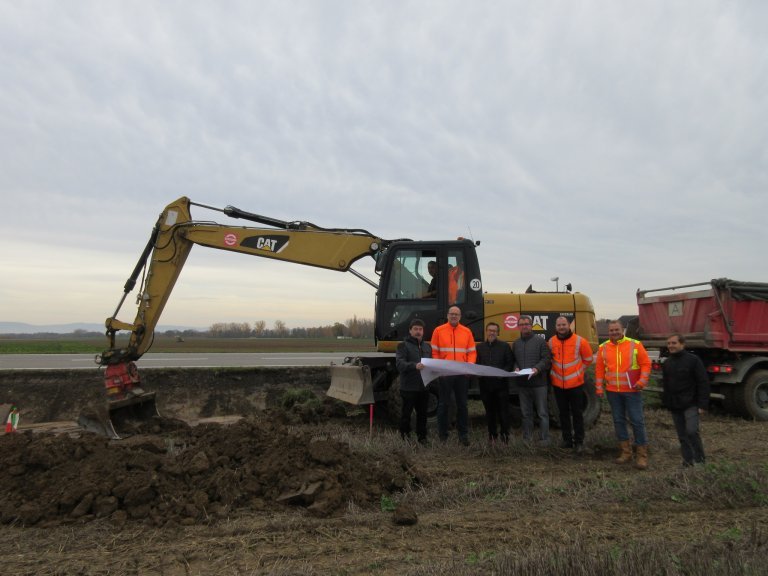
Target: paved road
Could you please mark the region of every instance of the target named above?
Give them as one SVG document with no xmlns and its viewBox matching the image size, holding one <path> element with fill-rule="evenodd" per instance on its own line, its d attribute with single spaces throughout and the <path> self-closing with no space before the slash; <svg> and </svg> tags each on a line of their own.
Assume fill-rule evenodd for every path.
<svg viewBox="0 0 768 576">
<path fill-rule="evenodd" d="M 212 367 L 286 367 L 309 366 L 328 366 L 332 363 L 341 364 L 346 356 L 358 355 L 353 353 L 227 353 L 193 354 L 177 353 L 173 354 L 147 353 L 136 363 L 141 369 L 156 368 L 185 367 L 189 368 Z M 9 354 L 0 356 L 0 370 L 16 370 L 35 369 L 46 370 L 69 369 L 95 369 L 94 355 L 82 354 Z M 376 352 L 365 355 L 378 355 Z"/>
</svg>

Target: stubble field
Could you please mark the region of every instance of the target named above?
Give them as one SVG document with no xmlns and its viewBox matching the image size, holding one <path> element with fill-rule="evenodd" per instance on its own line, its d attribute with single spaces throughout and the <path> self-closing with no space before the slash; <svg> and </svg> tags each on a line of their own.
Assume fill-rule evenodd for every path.
<svg viewBox="0 0 768 576">
<path fill-rule="evenodd" d="M 125 441 L 108 442 L 60 425 L 63 433 L 26 431 L 0 438 L 4 472 L 0 486 L 0 544 L 7 567 L 17 574 L 591 574 L 768 574 L 768 454 L 765 425 L 710 413 L 702 422 L 708 465 L 682 470 L 675 434 L 668 413 L 653 409 L 646 411 L 652 449 L 648 471 L 615 465 L 612 426 L 607 411 L 587 436 L 588 453 L 580 456 L 551 447 L 526 445 L 516 434 L 509 446 L 493 447 L 486 442 L 481 411 L 474 409 L 471 447 L 434 442 L 421 446 L 403 443 L 391 426 L 377 419 L 371 431 L 365 410 L 345 410 L 321 397 L 328 378 L 322 370 L 153 371 L 146 386 L 157 391 L 163 417 Z M 78 399 L 98 401 L 98 381 L 81 373 L 27 373 L 0 374 L 0 394 L 13 394 L 26 409 L 26 420 L 68 420 L 78 411 Z"/>
</svg>

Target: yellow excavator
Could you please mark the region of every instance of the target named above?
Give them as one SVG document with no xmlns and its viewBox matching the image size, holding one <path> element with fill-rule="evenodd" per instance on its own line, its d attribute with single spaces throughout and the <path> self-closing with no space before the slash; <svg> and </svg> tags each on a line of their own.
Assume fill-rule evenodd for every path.
<svg viewBox="0 0 768 576">
<path fill-rule="evenodd" d="M 517 321 L 522 313 L 534 317 L 534 330 L 546 338 L 554 334 L 555 317 L 564 315 L 570 319 L 573 330 L 597 347 L 597 333 L 591 300 L 581 293 L 562 292 L 484 293 L 476 250 L 479 244 L 466 239 L 437 241 L 385 240 L 363 229 L 324 228 L 305 221 L 283 221 L 227 206 L 223 209 L 196 203 L 183 196 L 170 204 L 161 213 L 136 266 L 127 281 L 114 314 L 105 321 L 108 348 L 95 359 L 104 368 L 107 410 L 80 415 L 81 426 L 115 439 L 123 437 L 125 424 L 157 415 L 155 393 L 143 390 L 135 362 L 150 348 L 159 319 L 193 245 L 241 253 L 354 274 L 376 290 L 375 335 L 378 352 L 390 353 L 347 358 L 343 365 L 332 367 L 329 395 L 354 404 L 370 404 L 391 398 L 399 383 L 393 352 L 407 333 L 412 319 L 421 318 L 426 324 L 425 338 L 429 339 L 435 327 L 446 321 L 449 306 L 458 305 L 462 310 L 462 322 L 471 329 L 477 342 L 483 339 L 484 325 L 492 321 L 500 324 L 500 338 L 510 342 L 518 337 Z M 191 206 L 222 213 L 229 218 L 257 223 L 265 227 L 239 226 L 191 219 Z M 116 316 L 143 271 L 134 322 L 121 322 Z M 364 257 L 374 258 L 377 283 L 350 267 Z M 595 421 L 600 409 L 592 386 L 587 386 L 586 425 Z M 130 333 L 127 345 L 118 348 L 116 336 L 121 330 Z"/>
</svg>

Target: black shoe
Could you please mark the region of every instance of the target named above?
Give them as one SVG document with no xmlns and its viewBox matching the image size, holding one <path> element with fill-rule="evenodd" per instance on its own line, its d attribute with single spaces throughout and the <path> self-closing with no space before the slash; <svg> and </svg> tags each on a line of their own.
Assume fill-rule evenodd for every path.
<svg viewBox="0 0 768 576">
<path fill-rule="evenodd" d="M 468 438 L 461 438 L 460 441 L 461 445 L 466 446 L 470 446 L 470 442 Z"/>
<path fill-rule="evenodd" d="M 427 438 L 428 437 L 419 437 L 418 439 L 418 443 L 422 445 L 426 445 L 428 443 Z"/>
<path fill-rule="evenodd" d="M 570 449 L 574 447 L 573 442 L 568 440 L 564 440 L 559 444 L 559 448 L 564 449 Z"/>
</svg>

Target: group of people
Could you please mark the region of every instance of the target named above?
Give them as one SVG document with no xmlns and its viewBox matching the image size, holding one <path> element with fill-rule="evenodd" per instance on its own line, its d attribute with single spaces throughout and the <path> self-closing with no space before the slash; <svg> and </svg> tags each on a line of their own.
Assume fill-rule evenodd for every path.
<svg viewBox="0 0 768 576">
<path fill-rule="evenodd" d="M 421 379 L 422 359 L 433 358 L 485 365 L 508 371 L 530 369 L 530 375 L 512 379 L 519 397 L 522 420 L 522 436 L 525 441 L 533 441 L 535 416 L 538 420 L 538 441 L 544 445 L 550 444 L 548 398 L 550 385 L 557 404 L 562 437 L 560 447 L 581 454 L 584 450 L 585 431 L 583 415 L 585 396 L 584 386 L 586 366 L 595 363 L 595 394 L 607 397 L 619 446 L 618 464 L 633 463 L 640 470 L 648 467 L 648 442 L 644 420 L 642 391 L 648 384 L 652 363 L 642 343 L 625 335 L 620 321 L 610 321 L 607 339 L 594 354 L 588 341 L 572 331 L 569 319 L 563 315 L 556 319 L 555 334 L 548 340 L 534 334 L 532 317 L 521 314 L 518 321 L 520 336 L 511 345 L 499 339 L 500 326 L 492 321 L 485 326 L 485 340 L 476 345 L 471 330 L 460 323 L 461 311 L 457 305 L 448 309 L 447 322 L 435 328 L 430 343 L 424 341 L 424 322 L 417 318 L 410 323 L 409 335 L 397 347 L 396 362 L 400 377 L 400 392 L 403 402 L 399 432 L 406 439 L 411 433 L 411 414 L 416 411 L 416 432 L 419 443 L 427 442 L 427 415 L 429 392 Z M 708 407 L 709 382 L 702 360 L 685 350 L 685 338 L 674 333 L 667 339 L 668 357 L 662 366 L 664 404 L 670 410 L 680 443 L 684 467 L 703 462 L 705 457 L 699 430 L 699 418 Z M 452 396 L 456 406 L 456 427 L 460 444 L 469 445 L 468 403 L 469 375 L 453 375 L 438 378 L 438 438 L 447 441 L 449 428 L 449 408 Z M 509 379 L 502 377 L 479 377 L 480 394 L 485 410 L 490 443 L 508 443 L 510 438 Z M 635 442 L 630 439 L 628 422 Z"/>
</svg>

